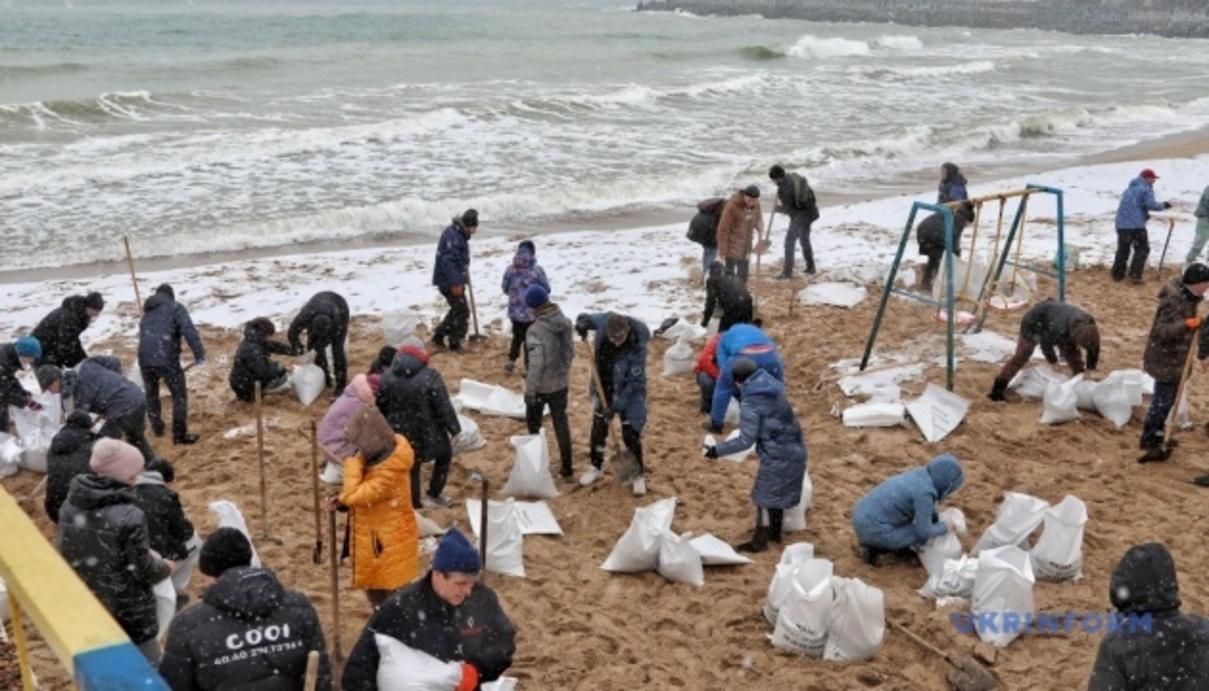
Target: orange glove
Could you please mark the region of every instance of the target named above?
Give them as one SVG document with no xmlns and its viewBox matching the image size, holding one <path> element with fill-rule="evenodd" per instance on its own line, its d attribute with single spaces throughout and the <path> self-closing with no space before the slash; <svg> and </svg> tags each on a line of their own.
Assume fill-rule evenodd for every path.
<svg viewBox="0 0 1209 691">
<path fill-rule="evenodd" d="M 470 663 L 462 662 L 462 679 L 456 691 L 474 691 L 478 688 L 479 682 L 479 674 L 476 668 Z"/>
<path fill-rule="evenodd" d="M 1185 323 L 1188 329 L 1193 330 L 1201 326 L 1202 322 L 1202 319 L 1198 317 L 1190 317 L 1185 320 Z"/>
<path fill-rule="evenodd" d="M 464 287 L 461 285 L 455 285 L 450 287 L 450 293 L 455 297 L 461 297 L 464 291 Z"/>
</svg>

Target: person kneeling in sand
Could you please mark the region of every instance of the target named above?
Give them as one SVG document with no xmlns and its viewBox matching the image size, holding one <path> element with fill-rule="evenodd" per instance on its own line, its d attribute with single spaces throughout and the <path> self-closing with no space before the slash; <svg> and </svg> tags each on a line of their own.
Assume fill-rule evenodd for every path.
<svg viewBox="0 0 1209 691">
<path fill-rule="evenodd" d="M 432 562 L 432 570 L 421 579 L 393 595 L 373 614 L 350 654 L 341 680 L 344 691 L 373 691 L 400 688 L 420 673 L 419 665 L 427 658 L 428 682 L 440 676 L 451 690 L 474 691 L 481 683 L 497 680 L 512 665 L 516 632 L 493 590 L 477 581 L 482 564 L 478 552 L 456 528 L 451 528 L 439 545 Z"/>
<path fill-rule="evenodd" d="M 945 499 L 961 487 L 965 478 L 959 460 L 949 454 L 943 454 L 933 459 L 924 467 L 912 469 L 891 477 L 875 487 L 857 502 L 853 510 L 852 521 L 859 545 L 867 562 L 876 567 L 881 554 L 908 551 L 952 530 L 950 525 L 937 520 L 936 504 Z"/>
<path fill-rule="evenodd" d="M 752 360 L 741 358 L 732 367 L 734 379 L 742 391 L 740 435 L 734 439 L 706 449 L 705 456 L 712 459 L 736 453 L 754 446 L 760 462 L 751 495 L 757 510 L 756 527 L 751 541 L 738 545 L 738 551 L 763 552 L 770 541 L 781 543 L 784 511 L 800 504 L 807 459 L 807 452 L 804 437 L 796 415 L 786 397 L 783 383 L 766 371 L 758 369 Z M 766 509 L 768 513 L 768 526 L 764 525 L 761 514 Z"/>
<path fill-rule="evenodd" d="M 1086 350 L 1086 369 L 1095 371 L 1098 363 L 1100 348 L 1100 336 L 1094 317 L 1082 309 L 1069 304 L 1047 299 L 1030 309 L 1022 319 L 1015 353 L 1005 364 L 995 380 L 989 398 L 993 401 L 1004 401 L 1008 384 L 1029 360 L 1039 344 L 1047 361 L 1052 365 L 1058 364 L 1057 348 L 1069 366 L 1073 376 L 1082 373 L 1085 368 L 1081 348 Z"/>
<path fill-rule="evenodd" d="M 270 358 L 270 354 L 297 355 L 291 345 L 271 340 L 276 331 L 274 324 L 267 318 L 261 317 L 252 320 L 245 325 L 244 338 L 237 350 L 229 377 L 229 383 L 238 400 L 252 403 L 255 399 L 255 386 L 259 383 L 263 393 L 272 393 L 286 386 L 289 380 L 288 374 L 283 366 Z"/>
<path fill-rule="evenodd" d="M 710 412 L 710 420 L 703 424 L 703 428 L 710 433 L 721 433 L 725 420 L 726 412 L 732 398 L 738 398 L 732 371 L 733 364 L 741 358 L 749 359 L 760 369 L 766 371 L 778 380 L 784 382 L 784 367 L 777 346 L 768 335 L 755 325 L 739 324 L 727 331 L 719 340 L 716 357 L 719 367 L 719 374 L 713 393 Z"/>
<path fill-rule="evenodd" d="M 712 406 L 712 401 L 717 380 L 720 376 L 720 372 L 716 357 L 717 348 L 722 336 L 721 332 L 711 337 L 699 355 L 694 365 L 694 372 L 700 391 L 700 404 L 699 411 L 704 414 L 709 414 Z"/>
</svg>

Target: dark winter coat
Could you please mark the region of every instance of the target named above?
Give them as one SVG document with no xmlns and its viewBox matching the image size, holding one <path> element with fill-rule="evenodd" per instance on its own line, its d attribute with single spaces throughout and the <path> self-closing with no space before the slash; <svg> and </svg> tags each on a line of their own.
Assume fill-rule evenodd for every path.
<svg viewBox="0 0 1209 691">
<path fill-rule="evenodd" d="M 460 424 L 441 375 L 420 358 L 408 352 L 399 352 L 391 368 L 384 375 L 376 399 L 378 407 L 396 432 L 403 435 L 411 445 L 418 459 L 431 460 L 450 457 L 452 453 L 451 439 L 461 432 Z"/>
<path fill-rule="evenodd" d="M 1139 176 L 1131 181 L 1121 197 L 1115 219 L 1115 225 L 1118 230 L 1129 230 L 1144 229 L 1151 211 L 1159 211 L 1165 209 L 1166 205 L 1157 201 L 1155 197 L 1152 183 L 1146 179 Z"/>
<path fill-rule="evenodd" d="M 317 690 L 328 691 L 333 688 L 330 665 L 323 634 L 316 611 L 302 593 L 286 590 L 272 572 L 261 568 L 239 567 L 226 570 L 218 580 L 203 593 L 201 602 L 177 615 L 170 626 L 159 673 L 174 691 L 303 691 L 308 652 L 319 651 L 320 659 Z"/>
<path fill-rule="evenodd" d="M 502 292 L 509 297 L 508 317 L 513 322 L 530 323 L 535 320 L 534 311 L 525 304 L 525 294 L 529 287 L 540 284 L 548 293 L 551 289 L 545 272 L 536 262 L 534 254 L 525 247 L 517 251 L 512 263 L 505 272 L 502 281 Z"/>
<path fill-rule="evenodd" d="M 574 357 L 573 327 L 570 321 L 554 303 L 548 303 L 537 310 L 536 319 L 526 333 L 526 346 L 529 362 L 526 372 L 526 395 L 549 394 L 567 389 L 571 365 Z"/>
<path fill-rule="evenodd" d="M 67 497 L 71 482 L 77 476 L 89 474 L 92 447 L 99 437 L 91 431 L 92 421 L 88 414 L 81 411 L 77 411 L 69 415 L 65 425 L 52 439 L 47 458 L 48 473 L 44 506 L 47 514 L 53 522 L 58 523 L 60 507 Z"/>
<path fill-rule="evenodd" d="M 795 219 L 801 217 L 805 222 L 810 223 L 819 218 L 819 212 L 815 195 L 805 178 L 795 173 L 788 173 L 777 182 L 778 205 L 776 211 Z"/>
<path fill-rule="evenodd" d="M 945 172 L 945 177 L 938 185 L 938 203 L 940 204 L 969 199 L 967 189 L 967 180 L 954 163 L 945 163 L 942 167 Z"/>
<path fill-rule="evenodd" d="M 933 213 L 926 217 L 917 227 L 917 237 L 920 254 L 927 255 L 938 253 L 943 253 L 945 247 L 944 232 L 944 216 L 939 213 Z M 955 255 L 961 256 L 961 239 L 964 229 L 970 220 L 964 211 L 958 209 L 953 212 L 953 250 Z"/>
<path fill-rule="evenodd" d="M 74 389 L 70 393 L 75 409 L 95 414 L 110 420 L 117 419 L 134 413 L 146 406 L 144 393 L 137 384 L 129 380 L 122 374 L 121 363 L 118 359 L 110 356 L 94 356 L 86 359 L 76 370 Z"/>
<path fill-rule="evenodd" d="M 1190 293 L 1178 278 L 1163 287 L 1158 295 L 1159 302 L 1149 334 L 1143 358 L 1144 371 L 1160 382 L 1178 382 L 1181 377 L 1195 331 L 1187 327 L 1185 320 L 1197 316 L 1197 309 L 1203 298 Z M 1209 357 L 1209 321 L 1202 327 L 1197 356 L 1199 360 Z"/>
<path fill-rule="evenodd" d="M 711 404 L 710 419 L 715 426 L 721 427 L 725 420 L 726 412 L 737 391 L 737 387 L 733 376 L 733 366 L 740 357 L 750 359 L 760 370 L 764 370 L 780 381 L 784 381 L 785 374 L 783 361 L 775 344 L 769 336 L 758 327 L 750 324 L 739 324 L 728 329 L 719 340 L 716 353 L 719 372 Z"/>
<path fill-rule="evenodd" d="M 255 397 L 255 385 L 258 381 L 263 387 L 285 374 L 284 366 L 270 359 L 270 354 L 292 355 L 294 351 L 289 345 L 270 340 L 270 335 L 263 332 L 250 322 L 245 328 L 244 339 L 238 347 L 229 377 L 229 384 L 239 400 L 247 402 L 253 401 Z"/>
<path fill-rule="evenodd" d="M 182 337 L 188 343 L 195 361 L 206 360 L 204 347 L 187 309 L 165 292 L 158 292 L 145 302 L 143 316 L 140 322 L 138 360 L 140 367 L 180 367 Z"/>
<path fill-rule="evenodd" d="M 1209 619 L 1181 613 L 1176 569 L 1171 555 L 1162 544 L 1148 543 L 1130 548 L 1113 573 L 1109 593 L 1113 606 L 1126 617 L 1123 627 L 1108 633 L 1101 641 L 1088 686 L 1089 691 L 1202 691 L 1209 688 Z M 1129 631 L 1129 614 L 1150 616 L 1150 630 Z"/>
<path fill-rule="evenodd" d="M 165 558 L 175 561 L 182 561 L 189 555 L 189 549 L 186 543 L 194 536 L 194 527 L 185 514 L 177 493 L 166 485 L 160 473 L 152 471 L 143 471 L 134 488 L 136 503 L 143 512 L 146 518 L 150 544 L 153 550 Z"/>
<path fill-rule="evenodd" d="M 647 394 L 646 363 L 650 331 L 642 321 L 629 317 L 624 318 L 629 322 L 630 332 L 627 340 L 620 348 L 613 346 L 607 337 L 606 330 L 607 313 L 579 314 L 576 321 L 576 329 L 585 333 L 590 330 L 595 330 L 595 365 L 598 369 L 606 396 L 606 403 L 611 410 L 622 415 L 627 423 L 640 434 L 647 420 L 646 398 Z M 592 401 L 596 400 L 595 388 L 589 384 Z"/>
<path fill-rule="evenodd" d="M 706 301 L 703 314 L 702 326 L 707 326 L 717 308 L 729 318 L 734 318 L 740 321 L 750 320 L 753 309 L 753 300 L 745 282 L 735 275 L 727 275 L 719 261 L 710 266 L 710 272 L 706 284 Z"/>
<path fill-rule="evenodd" d="M 1051 299 L 1046 299 L 1029 310 L 1022 319 L 1020 330 L 1020 336 L 1040 345 L 1048 362 L 1057 363 L 1056 347 L 1077 347 L 1074 334 L 1087 325 L 1095 326 L 1096 322 L 1093 316 L 1076 306 Z M 1088 367 L 1095 370 L 1098 360 L 1099 348 L 1098 343 L 1093 347 L 1088 348 Z"/>
<path fill-rule="evenodd" d="M 38 323 L 31 335 L 40 342 L 42 349 L 42 357 L 37 361 L 37 365 L 50 364 L 65 368 L 74 367 L 87 357 L 80 340 L 81 333 L 89 326 L 90 320 L 85 311 L 86 297 L 77 295 L 64 299 L 61 306 L 52 311 Z"/>
<path fill-rule="evenodd" d="M 943 500 L 959 488 L 964 480 L 964 474 L 957 460 L 946 453 L 933 459 L 925 467 L 915 468 L 898 474 L 884 481 L 858 500 L 852 512 L 852 522 L 860 544 L 893 551 L 924 544 L 931 538 L 945 534 L 948 528 L 936 518 L 936 503 Z"/>
<path fill-rule="evenodd" d="M 154 638 L 158 632 L 157 609 L 153 586 L 170 575 L 169 565 L 151 554 L 145 516 L 136 504 L 133 489 L 120 481 L 91 474 L 77 477 L 72 481 L 67 499 L 60 509 L 58 531 L 58 547 L 61 554 L 134 642 L 140 644 Z"/>
<path fill-rule="evenodd" d="M 16 373 L 22 370 L 22 365 L 13 343 L 0 345 L 0 422 L 4 423 L 0 432 L 8 432 L 8 406 L 22 408 L 28 405 L 31 399 L 31 394 L 25 389 L 17 378 Z"/>
<path fill-rule="evenodd" d="M 691 218 L 687 237 L 692 241 L 696 242 L 706 248 L 717 248 L 716 235 L 717 226 L 720 215 L 699 211 Z"/>
<path fill-rule="evenodd" d="M 444 662 L 465 661 L 475 666 L 482 681 L 495 681 L 511 666 L 515 649 L 516 630 L 501 606 L 495 593 L 485 585 L 478 583 L 460 607 L 454 607 L 440 598 L 433 590 L 431 571 L 420 580 L 395 593 L 372 616 L 353 649 L 345 667 L 342 681 L 343 691 L 378 691 L 377 676 L 380 658 L 374 635 L 388 636 Z"/>
<path fill-rule="evenodd" d="M 433 284 L 442 290 L 456 285 L 465 286 L 468 281 L 468 269 L 470 260 L 469 237 L 461 219 L 454 219 L 451 225 L 444 230 L 438 243 L 433 275 Z"/>
<path fill-rule="evenodd" d="M 800 503 L 807 458 L 805 440 L 796 415 L 786 397 L 783 383 L 764 370 L 758 370 L 742 384 L 740 435 L 734 439 L 718 445 L 716 450 L 721 457 L 742 451 L 754 445 L 759 459 L 759 465 L 752 495 L 755 505 L 765 509 L 789 509 Z"/>
<path fill-rule="evenodd" d="M 292 320 L 287 333 L 287 339 L 294 352 L 298 353 L 323 350 L 346 337 L 350 318 L 350 311 L 346 300 L 336 292 L 325 291 L 316 294 L 306 303 L 296 317 Z M 307 343 L 304 351 L 301 336 L 304 330 L 307 334 Z M 316 319 L 326 316 L 326 320 L 321 319 L 316 325 Z"/>
</svg>

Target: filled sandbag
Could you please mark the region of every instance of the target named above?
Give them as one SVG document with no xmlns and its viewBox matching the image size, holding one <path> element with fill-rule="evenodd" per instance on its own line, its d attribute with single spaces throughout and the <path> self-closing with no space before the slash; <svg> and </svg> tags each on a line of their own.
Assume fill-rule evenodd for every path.
<svg viewBox="0 0 1209 691">
<path fill-rule="evenodd" d="M 664 365 L 663 376 L 676 376 L 693 373 L 696 357 L 693 347 L 687 337 L 682 337 L 666 350 L 663 359 Z"/>
<path fill-rule="evenodd" d="M 772 638 L 772 645 L 780 649 L 816 658 L 822 657 L 835 596 L 833 588 L 833 563 L 828 559 L 811 559 L 796 566 L 790 578 L 788 594 L 779 609 L 776 626 Z"/>
<path fill-rule="evenodd" d="M 835 597 L 828 622 L 823 656 L 825 660 L 842 662 L 866 660 L 872 658 L 881 647 L 886 627 L 883 591 L 855 578 L 834 577 L 832 581 Z"/>
<path fill-rule="evenodd" d="M 1142 404 L 1144 395 L 1153 395 L 1154 387 L 1154 378 L 1139 369 L 1114 370 L 1106 376 L 1102 383 L 1113 382 L 1118 382 L 1122 384 L 1125 390 L 1130 406 L 1138 406 Z"/>
<path fill-rule="evenodd" d="M 966 523 L 964 515 L 957 507 L 951 507 L 940 513 L 940 520 L 947 524 L 952 525 L 955 529 L 930 539 L 923 545 L 915 549 L 921 562 L 930 577 L 942 573 L 945 561 L 957 559 L 963 555 L 963 549 L 958 533 L 966 532 Z"/>
<path fill-rule="evenodd" d="M 940 441 L 959 426 L 968 412 L 970 405 L 969 401 L 958 395 L 929 382 L 920 397 L 907 403 L 906 408 L 908 413 L 929 443 Z"/>
<path fill-rule="evenodd" d="M 164 579 L 153 586 L 153 592 L 155 596 L 158 631 L 157 638 L 163 639 L 176 612 L 177 593 L 170 577 Z"/>
<path fill-rule="evenodd" d="M 717 460 L 723 460 L 738 463 L 744 462 L 755 448 L 755 443 L 748 448 L 726 456 L 719 456 Z M 706 448 L 717 446 L 720 442 L 712 435 L 706 435 L 703 440 L 703 446 Z M 739 437 L 741 433 L 739 429 L 734 429 L 725 439 L 725 441 L 730 441 Z"/>
<path fill-rule="evenodd" d="M 905 408 L 902 403 L 886 402 L 882 403 L 870 402 L 847 407 L 843 412 L 842 420 L 843 426 L 855 428 L 900 426 L 905 423 Z"/>
<path fill-rule="evenodd" d="M 784 532 L 799 532 L 807 529 L 807 523 L 806 514 L 811 504 L 813 495 L 813 487 L 809 472 L 805 472 L 803 476 L 803 482 L 801 499 L 798 504 L 784 512 L 782 528 Z M 764 512 L 766 521 L 768 512 Z"/>
<path fill-rule="evenodd" d="M 9 406 L 8 411 L 21 451 L 17 464 L 22 469 L 45 474 L 48 466 L 48 455 L 53 438 L 62 426 L 61 419 L 60 396 L 52 394 L 33 397 L 43 406 L 41 410 L 35 411 L 25 407 L 18 408 Z M 11 456 L 11 446 L 9 452 Z"/>
<path fill-rule="evenodd" d="M 321 395 L 325 388 L 325 377 L 322 368 L 313 364 L 295 365 L 291 381 L 296 395 L 304 407 L 308 407 Z"/>
<path fill-rule="evenodd" d="M 259 558 L 245 520 L 239 508 L 233 503 L 227 500 L 220 500 L 208 503 L 209 510 L 217 516 L 219 528 L 228 527 L 238 530 L 246 537 L 252 547 L 253 556 L 251 566 L 261 568 L 261 562 Z"/>
<path fill-rule="evenodd" d="M 833 306 L 848 309 L 854 307 L 865 299 L 867 292 L 865 286 L 848 283 L 836 282 L 823 282 L 821 283 L 814 283 L 799 291 L 797 298 L 799 304 Z"/>
<path fill-rule="evenodd" d="M 602 570 L 613 572 L 637 572 L 653 570 L 658 567 L 659 553 L 663 533 L 670 529 L 674 514 L 676 501 L 673 496 L 636 509 L 630 525 L 615 545 L 609 556 L 601 566 Z"/>
<path fill-rule="evenodd" d="M 790 592 L 789 587 L 793 573 L 797 566 L 814 558 L 814 548 L 811 543 L 801 542 L 786 547 L 782 554 L 771 581 L 763 611 L 765 618 L 769 624 L 775 626 L 780 608 L 788 597 Z"/>
<path fill-rule="evenodd" d="M 995 521 L 983 533 L 971 553 L 976 556 L 982 551 L 1010 545 L 1028 549 L 1027 541 L 1029 537 L 1043 521 L 1049 505 L 1046 501 L 1023 493 L 1005 492 L 1004 500 L 997 510 Z"/>
<path fill-rule="evenodd" d="M 1067 495 L 1059 504 L 1051 507 L 1045 512 L 1042 532 L 1031 553 L 1034 574 L 1039 580 L 1062 581 L 1081 578 L 1083 536 L 1088 516 L 1086 504 L 1075 496 Z"/>
<path fill-rule="evenodd" d="M 949 559 L 945 561 L 940 572 L 929 577 L 925 584 L 917 593 L 926 598 L 961 598 L 968 599 L 972 596 L 974 584 L 977 574 L 978 558 L 962 555 L 955 559 Z"/>
<path fill-rule="evenodd" d="M 523 555 L 523 533 L 514 500 L 508 499 L 500 505 L 494 506 L 489 504 L 487 520 L 488 527 L 485 566 L 488 570 L 498 573 L 523 578 L 525 574 Z"/>
<path fill-rule="evenodd" d="M 1131 402 L 1132 394 L 1129 390 L 1127 382 L 1122 377 L 1112 381 L 1103 381 L 1098 383 L 1093 390 L 1093 405 L 1095 410 L 1118 429 L 1123 428 L 1131 419 L 1133 406 Z"/>
<path fill-rule="evenodd" d="M 994 626 L 977 626 L 980 639 L 997 647 L 1005 647 L 1013 641 L 1024 627 L 1026 618 L 1031 618 L 1036 612 L 1033 591 L 1035 580 L 1028 553 L 1013 545 L 983 551 L 978 558 L 978 568 L 971 600 L 971 618 L 976 621 L 992 621 Z M 1021 625 L 1014 627 L 1005 625 L 1007 617 L 1015 616 Z"/>
<path fill-rule="evenodd" d="M 382 316 L 382 326 L 385 343 L 397 348 L 401 345 L 404 340 L 415 333 L 421 319 L 413 312 L 399 310 L 395 311 L 384 312 Z"/>
<path fill-rule="evenodd" d="M 374 633 L 373 637 L 379 657 L 376 678 L 378 688 L 391 691 L 447 691 L 458 688 L 463 676 L 462 663 L 457 661 L 444 662 L 420 650 L 413 648 L 390 636 Z"/>
<path fill-rule="evenodd" d="M 702 556 L 696 551 L 691 543 L 691 533 L 684 533 L 681 537 L 666 529 L 661 536 L 657 568 L 657 572 L 666 579 L 673 582 L 684 583 L 699 587 L 704 585 L 704 574 Z"/>
<path fill-rule="evenodd" d="M 508 480 L 503 489 L 505 495 L 520 497 L 547 498 L 559 496 L 550 472 L 550 459 L 544 429 L 535 435 L 512 436 L 510 442 L 515 448 L 515 460 Z"/>
<path fill-rule="evenodd" d="M 751 559 L 738 553 L 730 544 L 708 533 L 690 539 L 690 543 L 695 551 L 699 554 L 702 564 L 706 566 L 720 566 L 743 565 L 752 563 Z"/>
<path fill-rule="evenodd" d="M 1074 386 L 1074 392 L 1076 396 L 1076 406 L 1078 410 L 1096 412 L 1095 397 L 1095 390 L 1104 382 L 1099 382 L 1083 379 Z"/>
<path fill-rule="evenodd" d="M 459 393 L 457 397 L 463 407 L 478 411 L 486 415 L 526 419 L 526 407 L 522 396 L 503 387 L 464 378 L 460 382 Z"/>
<path fill-rule="evenodd" d="M 1013 390 L 1023 398 L 1037 400 L 1042 399 L 1050 383 L 1061 383 L 1067 380 L 1064 376 L 1056 372 L 1049 365 L 1039 365 L 1026 368 L 1017 374 L 1008 385 L 1009 390 Z"/>
<path fill-rule="evenodd" d="M 1082 380 L 1083 376 L 1079 374 L 1062 383 L 1051 382 L 1047 387 L 1043 399 L 1043 412 L 1040 419 L 1041 424 L 1058 424 L 1080 418 L 1077 408 L 1078 399 L 1074 389 Z"/>
<path fill-rule="evenodd" d="M 451 440 L 454 455 L 480 449 L 486 445 L 486 441 L 481 432 L 478 424 L 469 416 L 458 414 L 458 419 L 461 432 Z"/>
<path fill-rule="evenodd" d="M 0 478 L 9 477 L 18 473 L 20 469 L 20 461 L 23 451 L 19 442 L 14 436 L 0 432 Z"/>
<path fill-rule="evenodd" d="M 658 334 L 661 338 L 671 341 L 683 341 L 690 345 L 705 343 L 708 329 L 702 327 L 691 319 L 679 318 L 672 326 Z"/>
</svg>

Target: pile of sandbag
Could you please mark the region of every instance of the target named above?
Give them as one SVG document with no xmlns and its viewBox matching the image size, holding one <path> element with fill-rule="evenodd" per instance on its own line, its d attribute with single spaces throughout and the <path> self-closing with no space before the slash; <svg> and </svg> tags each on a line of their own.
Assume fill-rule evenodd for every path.
<svg viewBox="0 0 1209 691">
<path fill-rule="evenodd" d="M 620 538 L 601 567 L 605 571 L 620 573 L 634 573 L 654 570 L 669 581 L 685 583 L 699 587 L 704 585 L 704 565 L 736 565 L 749 564 L 750 560 L 736 553 L 730 546 L 708 533 L 694 538 L 691 533 L 677 534 L 671 530 L 677 499 L 672 497 L 657 501 L 645 507 L 637 508 L 629 528 Z"/>
<path fill-rule="evenodd" d="M 471 417 L 458 413 L 458 420 L 461 431 L 452 441 L 452 447 L 454 455 L 480 449 L 486 446 L 486 441 L 477 423 Z"/>
<path fill-rule="evenodd" d="M 1038 365 L 1021 371 L 1008 386 L 1024 398 L 1042 400 L 1044 408 L 1041 420 L 1043 424 L 1054 424 L 1078 419 L 1080 410 L 1096 412 L 1119 429 L 1130 422 L 1133 408 L 1142 405 L 1144 395 L 1153 394 L 1154 380 L 1140 370 L 1116 370 L 1100 381 L 1089 381 L 1081 374 L 1068 379 L 1047 365 Z"/>
<path fill-rule="evenodd" d="M 519 577 L 525 577 L 523 557 L 523 536 L 534 534 L 545 535 L 562 535 L 562 529 L 545 502 L 520 502 L 509 498 L 501 502 L 489 501 L 487 523 L 488 530 L 485 563 L 487 569 L 498 573 Z M 477 542 L 481 534 L 482 514 L 482 503 L 478 500 L 467 500 L 465 505 L 470 524 Z"/>
<path fill-rule="evenodd" d="M 812 657 L 836 661 L 856 661 L 872 658 L 881 646 L 885 631 L 884 596 L 880 589 L 867 585 L 862 580 L 834 576 L 832 561 L 814 558 L 813 547 L 810 543 L 797 543 L 786 548 L 772 578 L 763 612 L 765 617 L 774 627 L 772 643 L 777 648 Z"/>
</svg>

